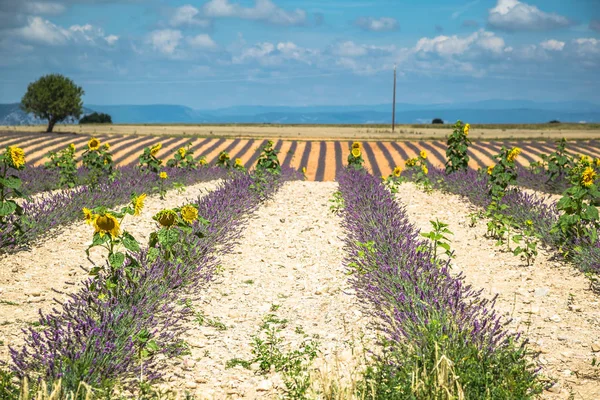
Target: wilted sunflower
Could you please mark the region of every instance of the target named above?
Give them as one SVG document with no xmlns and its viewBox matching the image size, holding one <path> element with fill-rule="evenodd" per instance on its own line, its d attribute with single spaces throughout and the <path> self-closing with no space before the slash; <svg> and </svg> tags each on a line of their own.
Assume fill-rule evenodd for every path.
<svg viewBox="0 0 600 400">
<path fill-rule="evenodd" d="M 353 142 L 352 147 L 350 148 L 354 149 L 358 149 L 361 150 L 361 146 L 360 142 Z"/>
<path fill-rule="evenodd" d="M 159 173 L 159 178 L 162 179 L 166 179 L 168 178 L 168 174 L 164 171 L 163 171 Z"/>
<path fill-rule="evenodd" d="M 24 166 L 25 162 L 25 155 L 23 149 L 19 148 L 20 147 L 9 146 L 8 148 L 9 158 L 10 156 L 10 161 L 12 165 L 15 169 L 20 169 Z"/>
<path fill-rule="evenodd" d="M 420 153 L 420 157 L 424 159 L 428 158 L 427 157 L 427 154 L 425 150 L 421 150 Z"/>
<path fill-rule="evenodd" d="M 184 158 L 186 154 L 186 149 L 183 147 L 182 147 L 178 149 L 178 152 L 181 158 Z"/>
<path fill-rule="evenodd" d="M 153 157 L 157 157 L 156 156 L 158 152 L 162 147 L 162 143 L 159 143 L 155 145 L 150 149 L 150 153 Z"/>
<path fill-rule="evenodd" d="M 135 197 L 132 201 L 133 206 L 134 210 L 134 216 L 139 216 L 144 206 L 144 202 L 147 196 L 144 192 L 143 194 L 140 195 Z"/>
<path fill-rule="evenodd" d="M 103 215 L 97 215 L 94 220 L 95 233 L 100 233 L 101 237 L 106 233 L 111 235 L 114 238 L 120 236 L 120 225 L 118 220 L 110 213 L 107 213 Z"/>
<path fill-rule="evenodd" d="M 164 209 L 166 210 L 162 210 L 156 214 L 153 218 L 154 219 L 159 222 L 160 225 L 168 228 L 174 225 L 177 219 L 177 213 L 174 211 L 170 209 Z"/>
<path fill-rule="evenodd" d="M 470 127 L 470 124 L 467 123 L 464 127 L 464 131 L 465 135 L 468 135 Z"/>
<path fill-rule="evenodd" d="M 99 149 L 100 145 L 100 140 L 99 140 L 96 138 L 91 138 L 88 142 L 88 146 L 89 150 L 93 151 L 97 151 Z"/>
<path fill-rule="evenodd" d="M 399 177 L 401 175 L 402 169 L 401 167 L 397 166 L 396 166 L 393 171 L 393 175 L 396 177 Z"/>
<path fill-rule="evenodd" d="M 85 220 L 87 224 L 92 225 L 94 222 L 95 217 L 96 217 L 91 210 L 87 208 L 83 208 L 82 210 L 84 215 Z"/>
<path fill-rule="evenodd" d="M 353 148 L 351 154 L 352 152 L 352 154 L 355 158 L 359 158 L 361 156 L 361 152 L 360 148 Z"/>
<path fill-rule="evenodd" d="M 192 205 L 186 205 L 181 208 L 180 213 L 181 211 L 181 216 L 184 221 L 191 224 L 193 222 L 198 219 L 198 210 Z"/>
<path fill-rule="evenodd" d="M 520 148 L 516 147 L 509 152 L 507 159 L 509 162 L 513 162 L 516 158 L 521 152 L 522 151 Z"/>
<path fill-rule="evenodd" d="M 422 168 L 422 172 L 426 175 L 428 175 L 428 170 L 427 166 L 423 166 Z"/>
<path fill-rule="evenodd" d="M 243 166 L 241 158 L 236 158 L 235 161 L 235 165 L 238 166 Z"/>
<path fill-rule="evenodd" d="M 487 169 L 487 173 L 488 175 L 492 175 L 494 167 L 495 166 L 488 166 Z"/>
<path fill-rule="evenodd" d="M 587 187 L 591 186 L 594 182 L 595 176 L 596 178 L 596 173 L 593 168 L 589 167 L 587 167 L 584 171 L 582 175 L 582 184 Z"/>
</svg>

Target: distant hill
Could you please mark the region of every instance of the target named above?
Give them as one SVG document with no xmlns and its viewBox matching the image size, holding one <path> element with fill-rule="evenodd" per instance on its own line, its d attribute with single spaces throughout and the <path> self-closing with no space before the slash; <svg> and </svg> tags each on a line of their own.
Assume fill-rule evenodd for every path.
<svg viewBox="0 0 600 400">
<path fill-rule="evenodd" d="M 47 124 L 47 120 L 43 120 L 35 117 L 33 114 L 29 114 L 20 109 L 20 103 L 11 103 L 9 104 L 0 104 L 0 125 L 34 125 Z M 68 120 L 61 123 L 68 123 L 73 124 L 78 123 L 78 119 L 74 118 Z M 83 110 L 85 115 L 91 114 L 94 111 L 84 106 Z"/>
<path fill-rule="evenodd" d="M 234 123 L 315 124 L 386 124 L 391 122 L 391 104 L 377 104 L 375 105 L 319 106 L 292 107 L 288 106 L 236 106 L 218 109 L 198 110 L 179 105 L 86 105 L 85 115 L 94 111 L 110 114 L 114 123 Z M 447 122 L 453 122 L 459 119 L 473 123 L 545 123 L 551 120 L 576 123 L 583 122 L 600 122 L 600 106 L 589 102 L 579 101 L 551 102 L 536 102 L 524 100 L 488 100 L 484 101 L 448 104 L 435 104 L 429 105 L 398 103 L 396 107 L 396 123 L 430 123 L 433 118 L 441 118 Z M 19 109 L 19 104 L 0 104 L 0 125 L 16 125 L 45 123 Z"/>
</svg>

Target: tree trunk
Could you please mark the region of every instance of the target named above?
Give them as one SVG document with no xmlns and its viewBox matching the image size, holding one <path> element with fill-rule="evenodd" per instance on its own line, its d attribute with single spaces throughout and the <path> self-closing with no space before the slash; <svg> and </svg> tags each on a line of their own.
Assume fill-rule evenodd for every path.
<svg viewBox="0 0 600 400">
<path fill-rule="evenodd" d="M 48 133 L 52 132 L 53 129 L 56 122 L 53 118 L 50 118 L 48 124 L 46 132 Z"/>
</svg>

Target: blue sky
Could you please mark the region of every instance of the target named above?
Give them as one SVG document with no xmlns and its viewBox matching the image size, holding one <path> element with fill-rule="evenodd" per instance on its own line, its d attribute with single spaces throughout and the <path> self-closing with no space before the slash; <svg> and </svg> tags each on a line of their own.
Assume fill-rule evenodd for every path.
<svg viewBox="0 0 600 400">
<path fill-rule="evenodd" d="M 214 108 L 238 105 L 321 105 L 376 104 L 390 102 L 392 71 L 397 64 L 398 78 L 397 102 L 429 104 L 497 99 L 524 99 L 542 101 L 585 100 L 600 103 L 600 0 L 382 0 L 376 1 L 342 0 L 127 0 L 0 0 L 0 103 L 20 101 L 28 83 L 47 73 L 64 73 L 85 89 L 86 104 L 181 104 L 196 108 Z"/>
</svg>

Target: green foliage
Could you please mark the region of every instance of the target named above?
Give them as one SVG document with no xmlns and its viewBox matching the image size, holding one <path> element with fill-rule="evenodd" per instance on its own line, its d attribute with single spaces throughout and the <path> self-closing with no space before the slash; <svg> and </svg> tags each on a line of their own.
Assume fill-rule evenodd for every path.
<svg viewBox="0 0 600 400">
<path fill-rule="evenodd" d="M 232 167 L 233 165 L 229 155 L 227 151 L 222 151 L 219 155 L 215 164 L 217 166 L 228 169 Z"/>
<path fill-rule="evenodd" d="M 355 261 L 348 263 L 348 269 L 347 274 L 349 275 L 358 274 L 363 275 L 371 271 L 371 265 L 375 265 L 375 263 L 371 261 L 375 256 L 376 258 L 377 250 L 374 241 L 369 241 L 365 243 L 357 242 L 357 244 L 360 250 L 358 251 L 357 256 L 358 262 Z"/>
<path fill-rule="evenodd" d="M 498 201 L 505 196 L 507 190 L 510 185 L 516 185 L 517 174 L 516 169 L 515 160 L 522 150 L 516 147 L 509 150 L 504 146 L 503 146 L 498 154 L 493 157 L 497 162 L 493 168 L 488 168 L 488 173 L 490 176 L 490 184 L 489 193 L 494 200 Z"/>
<path fill-rule="evenodd" d="M 83 89 L 75 84 L 71 79 L 59 74 L 49 74 L 42 77 L 28 85 L 27 91 L 21 100 L 21 108 L 28 113 L 33 113 L 36 117 L 48 120 L 47 132 L 52 132 L 54 125 L 70 117 L 79 118 L 83 110 L 83 102 L 81 98 L 84 93 Z"/>
<path fill-rule="evenodd" d="M 434 118 L 431 123 L 432 124 L 444 124 L 444 121 L 440 118 Z"/>
<path fill-rule="evenodd" d="M 158 153 L 162 147 L 162 143 L 159 143 L 151 147 L 144 148 L 143 153 L 139 156 L 138 161 L 138 168 L 145 172 L 154 173 L 158 174 L 162 165 L 163 161 L 157 157 Z"/>
<path fill-rule="evenodd" d="M 471 142 L 468 138 L 468 133 L 470 128 L 470 124 L 463 125 L 459 119 L 454 126 L 453 133 L 448 137 L 446 154 L 447 160 L 445 166 L 446 175 L 462 170 L 468 170 L 469 156 L 467 155 L 468 147 Z"/>
<path fill-rule="evenodd" d="M 268 172 L 277 175 L 281 174 L 281 166 L 278 157 L 279 150 L 274 149 L 273 142 L 269 140 L 261 149 L 261 154 L 257 161 L 256 167 L 256 171 Z"/>
<path fill-rule="evenodd" d="M 59 174 L 59 185 L 62 187 L 72 188 L 77 185 L 77 163 L 75 159 L 75 153 L 76 149 L 74 144 L 70 144 L 68 147 L 57 152 L 49 152 L 48 156 L 50 160 L 44 164 L 44 167 L 51 170 L 57 170 Z"/>
<path fill-rule="evenodd" d="M 332 197 L 333 198 L 328 201 L 333 204 L 330 205 L 330 210 L 333 214 L 337 214 L 345 207 L 344 200 L 342 193 L 339 191 L 337 191 L 333 193 Z"/>
<path fill-rule="evenodd" d="M 513 241 L 519 245 L 514 249 L 513 253 L 515 256 L 519 256 L 526 261 L 528 267 L 534 262 L 534 261 L 538 254 L 537 247 L 538 242 L 541 236 L 535 229 L 531 220 L 527 220 L 525 226 L 524 232 L 522 234 L 513 236 Z"/>
<path fill-rule="evenodd" d="M 112 119 L 110 115 L 104 113 L 100 113 L 94 112 L 88 115 L 87 115 L 80 119 L 79 124 L 112 124 Z"/>
<path fill-rule="evenodd" d="M 394 194 L 399 192 L 399 186 L 406 180 L 401 175 L 402 171 L 402 167 L 396 166 L 391 174 L 386 177 L 382 175 L 382 179 L 384 186 Z"/>
<path fill-rule="evenodd" d="M 496 201 L 492 201 L 488 207 L 487 207 L 485 215 L 489 220 L 487 224 L 487 236 L 491 238 L 497 239 L 496 245 L 500 246 L 506 243 L 508 251 L 511 251 L 510 245 L 511 239 L 511 233 L 515 226 L 514 217 L 506 212 L 508 205 L 500 203 Z"/>
<path fill-rule="evenodd" d="M 196 169 L 199 167 L 200 163 L 194 159 L 193 152 L 190 148 L 192 144 L 191 142 L 184 147 L 179 148 L 175 154 L 173 158 L 167 161 L 167 167 L 174 167 L 186 169 Z"/>
<path fill-rule="evenodd" d="M 82 155 L 82 163 L 84 167 L 88 169 L 88 175 L 87 179 L 89 184 L 94 187 L 99 183 L 102 178 L 107 178 L 112 180 L 117 176 L 117 171 L 114 167 L 110 145 L 106 143 L 102 145 L 99 140 L 95 138 L 91 138 L 88 142 L 87 148 Z"/>
<path fill-rule="evenodd" d="M 413 180 L 417 186 L 429 194 L 433 190 L 431 182 L 428 176 L 428 172 L 429 172 L 427 160 L 427 154 L 425 150 L 421 150 L 418 157 L 412 158 L 407 160 L 405 164 L 408 171 L 411 171 Z"/>
<path fill-rule="evenodd" d="M 18 176 L 9 173 L 12 170 L 23 170 L 25 163 L 24 153 L 21 148 L 8 146 L 0 156 L 0 231 L 6 228 L 7 222 L 11 216 L 16 215 L 17 219 L 10 222 L 11 226 L 17 228 L 10 234 L 18 236 L 23 233 L 26 223 L 26 219 L 23 213 L 23 209 L 16 200 L 27 198 L 21 190 L 22 181 Z"/>
<path fill-rule="evenodd" d="M 357 170 L 363 170 L 364 168 L 363 164 L 364 160 L 362 157 L 362 145 L 358 142 L 354 142 L 351 146 L 350 153 L 347 159 L 348 167 Z"/>
<path fill-rule="evenodd" d="M 595 182 L 597 175 L 593 162 L 589 157 L 582 157 L 579 161 L 576 166 L 569 171 L 569 177 L 570 187 L 565 190 L 562 197 L 557 203 L 557 207 L 561 214 L 555 226 L 552 228 L 551 233 L 559 233 L 560 235 L 562 244 L 568 244 L 573 242 L 588 241 L 595 244 L 598 239 L 598 229 L 600 229 L 600 220 L 598 208 L 600 205 L 600 192 Z"/>
<path fill-rule="evenodd" d="M 421 236 L 428 239 L 431 242 L 427 249 L 433 254 L 434 261 L 438 262 L 438 248 L 444 249 L 444 254 L 449 258 L 453 258 L 454 256 L 450 246 L 450 239 L 445 235 L 453 235 L 453 232 L 448 229 L 449 224 L 439 221 L 436 217 L 436 221 L 430 220 L 433 230 L 429 232 L 421 232 Z M 420 248 L 421 251 L 426 249 Z"/>
</svg>

